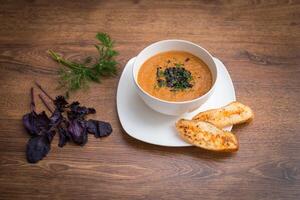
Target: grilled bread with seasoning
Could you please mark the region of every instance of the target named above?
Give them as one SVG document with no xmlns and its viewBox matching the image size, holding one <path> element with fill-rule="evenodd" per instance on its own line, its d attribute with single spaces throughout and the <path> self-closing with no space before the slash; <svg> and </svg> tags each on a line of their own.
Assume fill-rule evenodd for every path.
<svg viewBox="0 0 300 200">
<path fill-rule="evenodd" d="M 226 131 L 221 130 L 212 124 L 207 122 L 181 119 L 176 124 L 176 128 L 182 138 L 187 142 L 196 146 L 209 150 L 221 152 L 232 152 L 237 151 L 239 146 L 238 141 L 236 137 L 233 133 Z"/>
<path fill-rule="evenodd" d="M 199 113 L 194 118 L 193 116 L 193 120 L 198 121 L 204 121 L 209 122 L 220 128 L 223 128 L 227 126 L 239 124 L 251 121 L 253 119 L 254 115 L 254 114 L 250 107 L 238 102 L 233 102 L 231 103 L 218 109 L 214 109 Z"/>
</svg>

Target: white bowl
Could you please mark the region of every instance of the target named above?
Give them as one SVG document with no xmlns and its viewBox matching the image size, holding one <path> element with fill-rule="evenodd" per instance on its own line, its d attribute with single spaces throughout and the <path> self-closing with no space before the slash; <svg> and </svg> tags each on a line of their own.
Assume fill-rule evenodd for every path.
<svg viewBox="0 0 300 200">
<path fill-rule="evenodd" d="M 133 70 L 133 77 L 136 88 L 136 90 L 139 95 L 148 106 L 154 110 L 163 114 L 176 116 L 181 115 L 187 112 L 190 112 L 198 108 L 204 103 L 205 103 L 214 91 L 215 85 L 217 78 L 217 69 L 216 64 L 212 56 L 208 51 L 201 47 L 191 42 L 182 40 L 164 40 L 152 44 L 141 51 L 136 58 L 134 63 Z M 179 102 L 175 102 L 163 100 L 153 96 L 148 93 L 141 88 L 138 83 L 137 80 L 139 70 L 143 63 L 151 57 L 159 53 L 166 52 L 169 51 L 183 51 L 188 52 L 198 57 L 206 63 L 210 70 L 212 75 L 213 81 L 211 89 L 208 92 L 201 96 L 192 100 Z"/>
</svg>

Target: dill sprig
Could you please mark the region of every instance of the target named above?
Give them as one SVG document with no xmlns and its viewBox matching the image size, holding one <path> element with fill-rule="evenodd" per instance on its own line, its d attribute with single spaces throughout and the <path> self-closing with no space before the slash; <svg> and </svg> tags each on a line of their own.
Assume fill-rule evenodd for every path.
<svg viewBox="0 0 300 200">
<path fill-rule="evenodd" d="M 98 50 L 99 56 L 98 58 L 88 57 L 81 63 L 76 62 L 65 59 L 60 55 L 54 51 L 50 50 L 48 52 L 52 59 L 61 64 L 63 67 L 59 69 L 59 73 L 60 79 L 59 83 L 60 87 L 66 89 L 66 96 L 68 96 L 69 92 L 82 88 L 86 88 L 89 81 L 98 82 L 98 84 L 101 80 L 101 77 L 106 76 L 111 76 L 117 74 L 117 68 L 118 62 L 114 59 L 119 53 L 113 49 L 114 45 L 113 41 L 108 34 L 104 33 L 97 33 L 96 37 L 100 43 L 95 45 L 96 49 Z M 92 63 L 93 59 L 96 62 Z"/>
</svg>

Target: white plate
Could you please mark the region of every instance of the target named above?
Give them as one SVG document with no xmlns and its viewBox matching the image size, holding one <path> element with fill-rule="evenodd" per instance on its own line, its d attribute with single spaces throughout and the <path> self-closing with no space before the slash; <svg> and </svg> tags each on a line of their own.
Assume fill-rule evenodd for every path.
<svg viewBox="0 0 300 200">
<path fill-rule="evenodd" d="M 178 135 L 175 128 L 175 122 L 180 118 L 190 119 L 195 115 L 201 111 L 204 111 L 208 109 L 221 107 L 236 99 L 233 84 L 229 74 L 226 68 L 222 62 L 216 58 L 214 58 L 218 68 L 218 78 L 216 84 L 215 91 L 206 103 L 193 112 L 184 114 L 183 116 L 177 117 L 160 114 L 147 106 L 138 95 L 135 90 L 132 74 L 132 67 L 135 58 L 131 58 L 128 62 L 125 67 L 120 78 L 117 91 L 117 109 L 120 121 L 124 130 L 131 136 L 139 140 L 149 143 L 157 145 L 174 147 L 191 146 L 191 145 L 183 141 Z M 232 127 L 227 127 L 226 130 L 231 130 Z"/>
</svg>

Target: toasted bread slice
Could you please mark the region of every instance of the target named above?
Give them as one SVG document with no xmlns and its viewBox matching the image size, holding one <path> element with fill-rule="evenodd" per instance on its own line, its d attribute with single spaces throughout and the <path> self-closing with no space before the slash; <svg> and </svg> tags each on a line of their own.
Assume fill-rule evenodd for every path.
<svg viewBox="0 0 300 200">
<path fill-rule="evenodd" d="M 193 116 L 193 120 L 200 121 L 204 121 L 209 122 L 220 128 L 221 128 L 232 125 L 239 124 L 246 122 L 248 122 L 252 120 L 254 116 L 254 114 L 250 107 L 249 107 L 238 102 L 233 102 L 231 103 L 218 109 L 214 109 L 199 113 L 194 118 Z"/>
<path fill-rule="evenodd" d="M 201 121 L 188 120 L 180 119 L 176 124 L 176 128 L 183 139 L 187 142 L 196 146 L 209 150 L 223 152 L 233 152 L 238 150 L 238 141 L 235 135 L 230 132 L 221 130 L 212 124 L 207 122 Z"/>
</svg>

